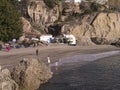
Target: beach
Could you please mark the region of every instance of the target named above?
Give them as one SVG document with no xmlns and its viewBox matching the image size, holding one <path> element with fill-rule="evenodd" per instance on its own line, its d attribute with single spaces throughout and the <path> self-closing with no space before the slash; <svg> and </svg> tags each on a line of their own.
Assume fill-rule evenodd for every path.
<svg viewBox="0 0 120 90">
<path fill-rule="evenodd" d="M 27 48 L 13 49 L 12 48 L 10 52 L 6 52 L 5 50 L 0 51 L 0 65 L 4 66 L 2 67 L 10 66 L 8 67 L 13 66 L 18 63 L 19 63 L 20 60 L 22 60 L 22 58 L 39 58 L 39 60 L 41 60 L 46 63 L 47 63 L 47 57 L 49 56 L 51 60 L 51 63 L 55 62 L 59 60 L 61 58 L 77 55 L 82 54 L 88 54 L 97 53 L 111 51 L 120 50 L 120 48 L 117 48 L 113 46 L 109 46 L 108 44 L 108 46 L 104 45 L 98 46 L 74 46 L 60 45 L 56 46 L 58 45 L 50 45 L 52 46 L 42 47 L 38 47 L 32 48 L 34 47 Z M 35 52 L 37 48 L 39 50 L 38 57 L 36 57 L 36 53 Z"/>
<path fill-rule="evenodd" d="M 73 46 L 61 45 L 57 46 L 55 45 L 51 45 L 53 46 L 41 47 L 37 47 L 33 48 L 31 47 L 29 48 L 13 49 L 9 52 L 4 51 L 6 50 L 0 51 L 0 64 L 2 67 L 3 68 L 7 68 L 11 70 L 12 70 L 13 67 L 19 63 L 19 61 L 23 59 L 24 58 L 35 58 L 42 61 L 48 65 L 51 69 L 53 73 L 53 77 L 49 80 L 49 82 L 41 86 L 38 90 L 111 90 L 111 88 L 118 90 L 120 89 L 118 86 L 120 82 L 119 78 L 120 74 L 119 72 L 120 62 L 120 48 L 119 48 L 112 46 L 100 45 L 102 46 Z M 50 64 L 48 64 L 47 59 L 48 55 L 50 58 Z M 38 56 L 36 56 L 36 49 L 38 49 Z"/>
</svg>

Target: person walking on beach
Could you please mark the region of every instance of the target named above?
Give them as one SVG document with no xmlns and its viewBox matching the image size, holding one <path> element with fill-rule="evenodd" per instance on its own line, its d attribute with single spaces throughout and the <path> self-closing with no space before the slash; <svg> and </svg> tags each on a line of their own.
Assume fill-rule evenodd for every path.
<svg viewBox="0 0 120 90">
<path fill-rule="evenodd" d="M 39 51 L 40 50 L 36 49 L 36 56 L 38 56 Z"/>
</svg>

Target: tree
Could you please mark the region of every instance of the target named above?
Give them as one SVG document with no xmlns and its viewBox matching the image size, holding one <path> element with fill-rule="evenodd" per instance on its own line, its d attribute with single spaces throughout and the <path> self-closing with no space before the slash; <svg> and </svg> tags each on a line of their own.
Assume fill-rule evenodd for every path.
<svg viewBox="0 0 120 90">
<path fill-rule="evenodd" d="M 12 0 L 1 0 L 0 3 L 0 40 L 5 42 L 9 42 L 7 41 L 14 39 L 12 38 L 16 38 L 16 39 L 20 37 L 22 33 L 22 24 L 20 18 L 20 16 L 16 10 L 12 3 Z"/>
</svg>

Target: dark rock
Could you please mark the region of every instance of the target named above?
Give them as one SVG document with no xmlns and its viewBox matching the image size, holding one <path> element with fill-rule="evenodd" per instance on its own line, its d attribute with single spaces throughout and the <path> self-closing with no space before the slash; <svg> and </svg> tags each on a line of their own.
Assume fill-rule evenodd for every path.
<svg viewBox="0 0 120 90">
<path fill-rule="evenodd" d="M 119 40 L 111 43 L 111 45 L 115 46 L 120 47 L 120 38 Z"/>
</svg>

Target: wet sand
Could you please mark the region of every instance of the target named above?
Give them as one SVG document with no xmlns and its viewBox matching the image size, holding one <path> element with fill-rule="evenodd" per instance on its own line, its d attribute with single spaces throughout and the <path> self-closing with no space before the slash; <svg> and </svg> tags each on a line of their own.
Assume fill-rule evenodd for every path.
<svg viewBox="0 0 120 90">
<path fill-rule="evenodd" d="M 83 54 L 70 56 L 68 57 L 60 58 L 57 62 L 50 64 L 51 67 L 64 65 L 65 64 L 78 63 L 82 61 L 83 62 L 88 62 L 97 60 L 102 58 L 109 57 L 115 55 L 120 54 L 120 51 L 118 50 L 114 51 L 111 51 L 103 52 L 95 54 Z"/>
</svg>

